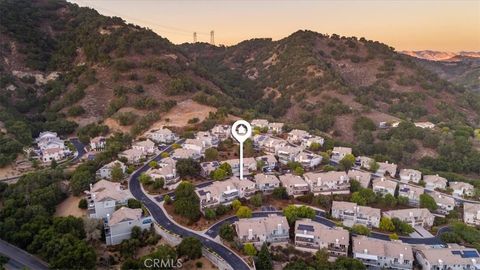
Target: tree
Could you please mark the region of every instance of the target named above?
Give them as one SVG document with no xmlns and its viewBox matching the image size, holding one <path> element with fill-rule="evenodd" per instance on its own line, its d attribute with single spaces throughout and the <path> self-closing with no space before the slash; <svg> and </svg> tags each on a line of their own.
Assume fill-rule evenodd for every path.
<svg viewBox="0 0 480 270">
<path fill-rule="evenodd" d="M 386 205 L 390 207 L 395 207 L 397 204 L 397 200 L 392 194 L 388 193 L 389 194 L 386 194 L 384 198 L 383 199 L 383 200 L 385 204 Z"/>
<path fill-rule="evenodd" d="M 370 235 L 370 231 L 366 226 L 358 224 L 356 224 L 351 227 L 352 232 L 357 234 L 360 235 Z"/>
<path fill-rule="evenodd" d="M 334 264 L 334 269 L 343 270 L 365 270 L 366 268 L 362 261 L 353 258 L 341 256 L 342 257 L 337 258 L 337 259 Z"/>
<path fill-rule="evenodd" d="M 187 237 L 183 239 L 182 239 L 181 243 L 177 246 L 177 254 L 180 256 L 186 256 L 190 259 L 196 259 L 201 257 L 202 255 L 202 245 L 201 241 L 197 238 L 193 237 Z"/>
<path fill-rule="evenodd" d="M 78 206 L 81 209 L 87 209 L 88 207 L 88 203 L 86 199 L 84 198 L 83 198 L 79 201 Z"/>
<path fill-rule="evenodd" d="M 425 193 L 420 195 L 420 207 L 429 209 L 431 211 L 435 211 L 437 208 L 438 207 L 433 197 Z"/>
<path fill-rule="evenodd" d="M 216 214 L 215 210 L 208 208 L 206 210 L 205 208 L 204 214 L 206 219 L 211 220 L 215 219 L 216 218 Z"/>
<path fill-rule="evenodd" d="M 340 161 L 340 165 L 343 170 L 347 171 L 351 169 L 355 163 L 355 158 L 352 154 L 348 154 L 341 160 Z"/>
<path fill-rule="evenodd" d="M 158 168 L 158 162 L 157 162 L 153 160 L 149 162 L 149 167 L 152 168 Z"/>
<path fill-rule="evenodd" d="M 235 231 L 231 225 L 227 223 L 225 223 L 221 225 L 219 232 L 220 237 L 225 240 L 228 241 L 233 241 L 234 237 L 236 236 L 236 232 Z"/>
<path fill-rule="evenodd" d="M 51 169 L 55 169 L 57 166 L 57 162 L 54 158 L 51 162 L 50 167 Z"/>
<path fill-rule="evenodd" d="M 252 243 L 246 243 L 243 248 L 245 253 L 249 256 L 255 256 L 257 253 L 257 251 L 255 247 Z"/>
<path fill-rule="evenodd" d="M 350 191 L 353 192 L 351 193 L 356 192 L 362 189 L 362 187 L 359 181 L 352 179 L 351 178 L 350 185 Z"/>
<path fill-rule="evenodd" d="M 414 230 L 413 227 L 409 224 L 400 220 L 401 219 L 396 218 L 392 218 L 391 220 L 393 223 L 395 227 L 395 232 L 402 235 L 406 235 L 411 233 L 415 231 Z"/>
<path fill-rule="evenodd" d="M 159 178 L 155 179 L 154 183 L 153 184 L 153 188 L 156 190 L 163 188 L 165 184 L 163 176 L 162 178 Z"/>
<path fill-rule="evenodd" d="M 227 174 L 229 176 L 233 175 L 232 174 L 232 169 L 230 164 L 225 162 L 221 164 L 220 163 L 219 169 L 220 169 L 224 170 Z"/>
<path fill-rule="evenodd" d="M 88 189 L 90 183 L 92 183 L 94 179 L 95 179 L 93 174 L 90 171 L 86 170 L 80 170 L 74 172 L 70 181 L 71 185 L 72 193 L 75 195 L 80 195 L 83 191 Z"/>
<path fill-rule="evenodd" d="M 403 196 L 398 196 L 397 199 L 398 204 L 404 206 L 405 206 L 409 204 L 409 199 L 407 197 Z"/>
<path fill-rule="evenodd" d="M 211 161 L 218 160 L 218 150 L 214 148 L 209 148 L 205 150 L 205 157 L 206 161 Z"/>
<path fill-rule="evenodd" d="M 365 198 L 359 193 L 361 192 L 354 192 L 352 195 L 350 201 L 362 206 L 366 205 L 366 203 L 367 203 Z"/>
<path fill-rule="evenodd" d="M 274 188 L 272 195 L 274 198 L 282 200 L 287 200 L 289 196 L 288 195 L 287 191 L 285 187 L 276 187 L 278 188 Z"/>
<path fill-rule="evenodd" d="M 127 204 L 128 208 L 137 209 L 142 207 L 142 203 L 139 201 L 135 199 L 131 198 L 129 200 L 128 198 Z"/>
<path fill-rule="evenodd" d="M 399 238 L 399 236 L 395 233 L 391 233 L 393 234 L 389 234 L 390 241 L 391 240 L 398 240 Z"/>
<path fill-rule="evenodd" d="M 252 216 L 252 211 L 249 207 L 245 206 L 240 206 L 242 207 L 239 207 L 236 213 L 236 216 L 239 218 L 251 218 Z"/>
<path fill-rule="evenodd" d="M 290 224 L 294 224 L 294 223 L 297 219 L 304 218 L 308 218 L 313 219 L 315 216 L 315 210 L 307 206 L 301 205 L 303 206 L 288 205 L 283 211 L 284 216 L 286 217 L 289 223 Z"/>
<path fill-rule="evenodd" d="M 147 174 L 146 173 L 142 173 L 139 177 L 139 181 L 144 185 L 151 185 L 153 182 L 152 178 Z"/>
<path fill-rule="evenodd" d="M 304 171 L 303 167 L 296 167 L 294 170 L 294 174 L 297 175 L 302 176 L 304 172 Z"/>
<path fill-rule="evenodd" d="M 309 150 L 315 152 L 321 150 L 322 146 L 320 143 L 314 142 L 310 144 Z"/>
<path fill-rule="evenodd" d="M 392 232 L 395 230 L 395 227 L 393 223 L 390 218 L 386 217 L 382 217 L 380 221 L 379 228 L 382 230 Z"/>
<path fill-rule="evenodd" d="M 188 176 L 193 177 L 194 177 L 200 174 L 201 168 L 199 163 L 193 159 L 191 158 L 187 158 L 189 159 L 181 159 L 177 160 L 176 167 L 177 173 L 183 178 Z"/>
<path fill-rule="evenodd" d="M 258 254 L 257 259 L 255 262 L 255 268 L 259 270 L 272 270 L 273 268 L 273 264 L 271 256 L 266 243 L 264 243 L 261 248 Z"/>
<path fill-rule="evenodd" d="M 164 198 L 165 205 L 166 204 L 171 204 L 172 202 L 172 200 L 170 196 L 169 195 L 165 195 Z"/>
<path fill-rule="evenodd" d="M 224 170 L 220 168 L 218 168 L 211 172 L 211 178 L 216 181 L 219 181 L 225 179 L 228 175 L 228 173 Z"/>
<path fill-rule="evenodd" d="M 173 203 L 175 213 L 187 218 L 192 222 L 197 221 L 201 216 L 199 199 L 195 193 L 195 186 L 188 182 L 184 181 L 179 184 L 175 190 L 175 200 Z"/>
<path fill-rule="evenodd" d="M 140 259 L 141 262 L 144 262 L 148 259 L 155 260 L 160 261 L 158 262 L 165 261 L 169 261 L 173 260 L 175 262 L 177 258 L 177 255 L 175 249 L 167 245 L 160 245 L 155 252 L 152 253 L 141 258 Z M 145 267 L 142 263 L 142 267 L 141 268 Z"/>
<path fill-rule="evenodd" d="M 253 195 L 250 199 L 250 203 L 252 203 L 252 205 L 256 207 L 260 207 L 262 204 L 262 195 L 260 194 L 257 194 Z"/>
<path fill-rule="evenodd" d="M 374 172 L 376 172 L 379 168 L 379 164 L 374 160 L 372 160 L 369 165 L 369 171 Z"/>
<path fill-rule="evenodd" d="M 241 203 L 238 199 L 234 199 L 236 200 L 232 201 L 232 205 L 231 203 L 233 209 L 236 211 L 240 208 L 242 204 Z"/>
<path fill-rule="evenodd" d="M 120 181 L 124 178 L 124 174 L 122 169 L 120 165 L 121 164 L 115 164 L 113 168 L 111 170 L 111 177 L 113 181 Z"/>
</svg>

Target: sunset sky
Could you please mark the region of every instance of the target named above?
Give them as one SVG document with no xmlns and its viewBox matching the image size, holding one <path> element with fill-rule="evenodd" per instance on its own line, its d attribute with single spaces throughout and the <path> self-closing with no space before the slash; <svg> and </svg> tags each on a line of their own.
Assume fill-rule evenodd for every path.
<svg viewBox="0 0 480 270">
<path fill-rule="evenodd" d="M 328 34 L 336 33 L 340 35 L 362 37 L 383 42 L 400 50 L 424 50 L 428 49 L 446 51 L 480 51 L 480 0 L 461 1 L 433 0 L 418 1 L 414 0 L 382 1 L 341 0 L 337 1 L 289 1 L 285 0 L 275 1 L 234 0 L 188 1 L 178 0 L 174 1 L 154 0 L 69 0 L 79 5 L 92 7 L 105 15 L 122 17 L 126 21 L 150 28 L 157 33 L 175 43 L 192 42 L 194 30 L 198 33 L 198 41 L 209 42 L 209 30 L 215 30 L 215 44 L 233 45 L 243 40 L 259 37 L 269 37 L 275 40 L 283 38 L 300 29 L 307 29 Z"/>
</svg>

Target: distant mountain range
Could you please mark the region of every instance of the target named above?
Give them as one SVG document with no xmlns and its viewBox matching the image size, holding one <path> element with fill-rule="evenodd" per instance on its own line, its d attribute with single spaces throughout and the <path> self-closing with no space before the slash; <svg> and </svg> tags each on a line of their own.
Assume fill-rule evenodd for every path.
<svg viewBox="0 0 480 270">
<path fill-rule="evenodd" d="M 434 61 L 460 61 L 466 59 L 476 58 L 480 59 L 480 52 L 471 51 L 451 52 L 440 51 L 426 50 L 420 51 L 401 51 L 401 53 L 422 59 Z"/>
</svg>

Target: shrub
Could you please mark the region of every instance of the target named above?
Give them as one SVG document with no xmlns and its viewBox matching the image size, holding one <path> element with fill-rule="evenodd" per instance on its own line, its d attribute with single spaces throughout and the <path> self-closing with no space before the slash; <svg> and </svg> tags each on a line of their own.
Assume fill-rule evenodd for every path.
<svg viewBox="0 0 480 270">
<path fill-rule="evenodd" d="M 87 209 L 88 207 L 88 203 L 86 199 L 84 198 L 83 198 L 79 201 L 78 206 L 81 209 Z"/>
</svg>

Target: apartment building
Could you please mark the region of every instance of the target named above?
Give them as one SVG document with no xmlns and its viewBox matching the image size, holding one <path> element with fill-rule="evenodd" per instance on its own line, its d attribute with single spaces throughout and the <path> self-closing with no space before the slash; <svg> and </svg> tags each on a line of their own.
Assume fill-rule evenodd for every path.
<svg viewBox="0 0 480 270">
<path fill-rule="evenodd" d="M 278 149 L 284 147 L 285 147 L 288 145 L 287 141 L 286 141 L 282 139 L 274 138 L 267 136 L 266 137 L 262 142 L 261 146 L 260 148 L 264 150 L 264 152 L 271 154 L 276 154 Z"/>
<path fill-rule="evenodd" d="M 126 169 L 126 168 L 125 164 L 120 161 L 116 160 L 117 161 L 113 161 L 101 167 L 96 173 L 96 177 L 99 178 L 103 179 L 107 179 L 111 180 L 112 176 L 111 175 L 112 169 L 118 166 L 125 175 Z"/>
<path fill-rule="evenodd" d="M 320 194 L 324 195 L 337 194 L 350 194 L 350 179 L 346 173 L 342 171 L 331 171 L 329 172 L 313 173 L 309 172 L 304 174 L 305 182 L 309 185 L 310 191 L 316 195 Z"/>
<path fill-rule="evenodd" d="M 206 132 L 202 131 L 200 131 L 196 133 L 196 135 L 195 139 L 202 141 L 203 144 L 206 150 L 206 148 L 214 147 L 218 147 L 219 142 L 220 142 L 219 138 L 215 135 L 207 131 Z"/>
<path fill-rule="evenodd" d="M 425 193 L 423 188 L 405 184 L 401 184 L 399 188 L 398 196 L 402 196 L 408 198 L 410 204 L 415 206 L 420 204 L 420 195 Z"/>
<path fill-rule="evenodd" d="M 332 217 L 336 219 L 342 220 L 344 225 L 350 227 L 356 224 L 363 225 L 369 227 L 379 227 L 379 223 L 381 218 L 381 211 L 380 209 L 364 206 L 358 206 L 356 203 L 340 201 L 332 201 Z"/>
<path fill-rule="evenodd" d="M 376 172 L 375 174 L 378 176 L 382 177 L 388 175 L 394 178 L 396 176 L 397 170 L 397 165 L 393 163 L 389 163 L 388 161 L 384 162 L 377 162 L 377 163 L 379 167 Z"/>
<path fill-rule="evenodd" d="M 266 217 L 248 218 L 238 220 L 234 224 L 238 239 L 243 243 L 253 243 L 258 246 L 260 246 L 264 243 L 287 243 L 289 239 L 289 225 L 286 218 L 283 216 L 279 216 L 275 214 L 271 214 Z"/>
<path fill-rule="evenodd" d="M 172 154 L 171 157 L 176 160 L 180 159 L 184 159 L 193 158 L 191 159 L 197 160 L 201 158 L 201 154 L 198 153 L 198 151 L 190 149 L 180 148 L 176 149 L 175 149 Z"/>
<path fill-rule="evenodd" d="M 206 187 L 198 188 L 195 191 L 200 200 L 201 209 L 202 211 L 206 208 L 210 208 L 215 207 L 221 204 L 225 205 L 229 204 L 234 200 L 238 198 L 248 198 L 256 192 L 255 183 L 247 179 L 240 180 L 236 177 L 232 177 L 228 179 L 223 181 L 216 181 Z"/>
<path fill-rule="evenodd" d="M 176 134 L 169 129 L 167 128 L 162 128 L 158 129 L 154 129 L 149 131 L 146 135 L 146 137 L 157 143 L 162 143 L 169 144 L 174 142 L 178 140 L 179 138 Z"/>
<path fill-rule="evenodd" d="M 257 170 L 257 163 L 255 159 L 251 157 L 249 158 L 244 158 L 243 161 L 243 175 L 246 176 L 250 175 Z M 223 161 L 231 166 L 232 172 L 234 176 L 239 177 L 240 175 L 240 161 L 238 158 L 234 159 Z"/>
<path fill-rule="evenodd" d="M 321 145 L 325 144 L 324 143 L 324 138 L 319 136 L 312 135 L 308 137 L 304 137 L 301 142 L 301 146 L 305 147 L 303 148 L 308 148 L 314 143 Z"/>
<path fill-rule="evenodd" d="M 107 214 L 107 221 L 105 224 L 105 237 L 107 245 L 115 245 L 120 244 L 123 240 L 130 239 L 131 235 L 132 228 L 136 226 L 140 227 L 142 230 L 150 228 L 153 221 L 151 216 L 144 216 L 142 210 L 143 209 L 133 209 L 125 207 L 121 207 L 121 208 L 115 211 L 111 216 Z"/>
<path fill-rule="evenodd" d="M 331 228 L 309 219 L 302 219 L 295 222 L 295 229 L 294 244 L 296 249 L 311 252 L 316 252 L 320 249 L 326 248 L 331 258 L 335 258 L 341 256 L 348 256 L 349 238 L 349 232 L 341 227 L 337 227 Z"/>
<path fill-rule="evenodd" d="M 375 160 L 369 157 L 365 156 L 360 156 L 356 158 L 356 162 L 355 164 L 360 167 L 365 169 L 370 170 L 370 167 L 373 162 L 375 162 Z"/>
<path fill-rule="evenodd" d="M 416 247 L 415 258 L 423 270 L 476 270 L 480 269 L 480 256 L 478 251 L 473 248 L 468 248 L 455 244 L 450 244 L 445 248 L 433 248 L 426 245 Z"/>
<path fill-rule="evenodd" d="M 455 205 L 455 201 L 454 198 L 445 195 L 437 192 L 433 192 L 428 195 L 432 196 L 436 203 L 438 207 L 436 211 L 442 214 L 447 214 L 451 211 L 454 210 Z"/>
<path fill-rule="evenodd" d="M 231 126 L 229 125 L 216 125 L 210 131 L 212 135 L 216 136 L 219 140 L 220 141 L 226 140 L 226 139 L 230 138 L 231 134 Z"/>
<path fill-rule="evenodd" d="M 261 174 L 256 174 L 254 177 L 254 181 L 257 189 L 265 193 L 268 193 L 273 192 L 274 189 L 280 186 L 280 181 L 275 175 L 271 174 L 267 174 L 259 173 Z"/>
<path fill-rule="evenodd" d="M 354 236 L 352 239 L 352 249 L 353 257 L 359 260 L 370 269 L 413 269 L 413 265 L 414 257 L 412 247 L 399 241 L 385 241 L 367 237 L 365 236 Z"/>
<path fill-rule="evenodd" d="M 444 190 L 447 188 L 448 180 L 445 178 L 441 177 L 437 174 L 438 175 L 425 175 L 423 180 L 425 183 L 425 189 L 431 190 L 440 189 Z"/>
<path fill-rule="evenodd" d="M 308 138 L 312 136 L 307 131 L 298 129 L 292 129 L 288 134 L 287 141 L 293 144 L 297 144 L 297 145 L 301 144 L 304 139 L 304 138 Z"/>
<path fill-rule="evenodd" d="M 286 174 L 284 175 L 280 175 L 279 179 L 281 183 L 282 186 L 285 187 L 287 192 L 289 196 L 293 196 L 295 197 L 307 194 L 309 191 L 309 185 L 299 176 L 291 174 Z"/>
<path fill-rule="evenodd" d="M 418 183 L 420 182 L 422 178 L 422 174 L 420 171 L 412 169 L 402 169 L 399 174 L 401 182 L 407 183 L 410 182 Z"/>
<path fill-rule="evenodd" d="M 284 123 L 278 122 L 268 123 L 268 130 L 273 133 L 277 133 L 278 134 L 283 132 L 283 129 Z"/>
<path fill-rule="evenodd" d="M 453 190 L 452 195 L 455 196 L 459 197 L 468 196 L 473 196 L 474 192 L 474 188 L 471 184 L 463 182 L 450 182 L 449 185 L 452 190 Z"/>
<path fill-rule="evenodd" d="M 112 182 L 105 180 L 101 180 L 92 185 L 91 183 L 89 191 L 85 191 L 88 204 L 88 217 L 93 218 L 99 219 L 104 218 L 113 213 L 117 207 L 123 206 L 127 204 L 129 198 L 133 198 L 129 191 L 123 188 L 120 183 Z"/>
<path fill-rule="evenodd" d="M 409 208 L 411 209 L 392 210 L 384 212 L 383 211 L 383 215 L 391 219 L 393 218 L 397 218 L 409 224 L 413 227 L 418 226 L 426 227 L 428 228 L 432 226 L 434 221 L 434 216 L 428 209 L 424 208 Z"/>
<path fill-rule="evenodd" d="M 255 158 L 256 162 L 257 160 L 257 164 L 260 162 L 264 165 L 260 168 L 256 168 L 263 171 L 269 171 L 273 170 L 278 166 L 278 162 L 276 157 L 275 156 L 271 154 L 267 154 L 267 155 L 260 156 Z"/>
<path fill-rule="evenodd" d="M 287 164 L 289 162 L 295 161 L 295 157 L 302 151 L 302 148 L 300 147 L 295 147 L 287 145 L 288 146 L 279 147 L 277 148 L 275 153 L 278 158 L 279 162 L 283 164 Z"/>
<path fill-rule="evenodd" d="M 464 202 L 463 206 L 464 210 L 464 213 L 463 218 L 465 223 L 468 224 L 473 225 L 480 226 L 480 204 Z"/>
<path fill-rule="evenodd" d="M 298 155 L 294 157 L 294 161 L 299 162 L 302 166 L 304 168 L 308 169 L 312 169 L 316 167 L 321 164 L 322 158 L 322 156 L 312 153 L 304 151 L 303 151 L 298 154 Z"/>
<path fill-rule="evenodd" d="M 207 140 L 193 139 L 186 139 L 184 144 L 182 146 L 183 149 L 191 150 L 195 152 L 198 156 L 199 155 L 203 156 L 206 149 L 211 147 L 211 146 Z"/>
<path fill-rule="evenodd" d="M 397 186 L 397 182 L 390 180 L 388 180 L 382 177 L 383 178 L 377 178 L 372 181 L 372 188 L 375 193 L 379 193 L 383 195 L 390 194 L 393 196 L 395 195 L 395 191 Z"/>
<path fill-rule="evenodd" d="M 352 154 L 352 149 L 348 147 L 334 147 L 331 153 L 331 161 L 338 163 L 348 154 Z"/>
<path fill-rule="evenodd" d="M 348 171 L 348 178 L 349 176 L 350 180 L 354 180 L 360 183 L 360 185 L 364 188 L 369 188 L 371 180 L 371 175 L 370 173 L 356 170 L 352 170 Z"/>
</svg>

